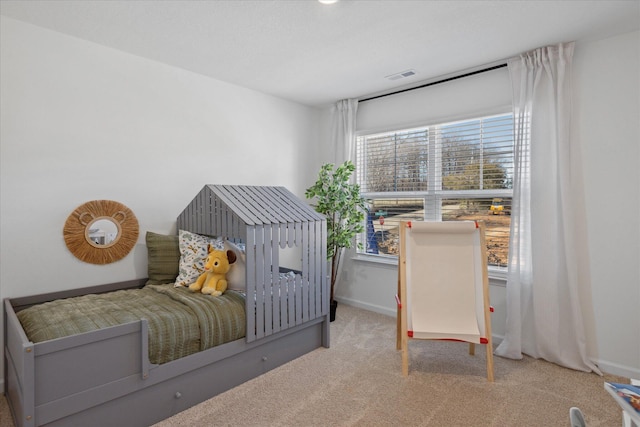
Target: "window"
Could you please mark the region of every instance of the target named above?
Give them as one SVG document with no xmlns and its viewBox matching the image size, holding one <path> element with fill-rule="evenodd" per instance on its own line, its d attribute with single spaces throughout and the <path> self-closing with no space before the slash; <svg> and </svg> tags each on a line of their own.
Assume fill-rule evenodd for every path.
<svg viewBox="0 0 640 427">
<path fill-rule="evenodd" d="M 482 220 L 486 223 L 486 236 L 490 265 L 505 268 L 507 264 L 513 177 L 513 114 L 493 116 L 384 133 L 357 136 L 356 178 L 369 205 L 366 230 L 359 238 L 360 252 L 385 257 L 398 256 L 398 225 L 400 220 L 429 220 L 433 221 Z"/>
</svg>

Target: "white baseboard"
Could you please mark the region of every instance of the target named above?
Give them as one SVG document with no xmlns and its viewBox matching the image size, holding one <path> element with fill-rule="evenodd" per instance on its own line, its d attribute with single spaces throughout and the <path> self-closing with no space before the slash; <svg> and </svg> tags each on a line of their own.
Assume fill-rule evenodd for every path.
<svg viewBox="0 0 640 427">
<path fill-rule="evenodd" d="M 592 360 L 599 368 L 602 372 L 613 375 L 621 376 L 627 378 L 640 378 L 640 369 L 638 369 L 609 362 L 602 360 Z M 381 306 L 374 305 L 356 300 L 342 297 L 336 297 L 336 300 L 340 303 L 382 314 L 395 318 L 397 314 L 397 310 Z M 494 347 L 500 344 L 504 338 L 504 336 L 494 334 L 492 337 Z"/>
<path fill-rule="evenodd" d="M 335 300 L 346 305 L 352 306 L 374 312 L 393 317 L 395 318 L 398 312 L 394 309 L 391 309 L 387 307 L 379 306 L 361 302 L 361 301 L 340 297 L 335 297 Z"/>
<path fill-rule="evenodd" d="M 622 365 L 602 360 L 592 360 L 599 368 L 602 372 L 627 378 L 631 379 L 636 378 L 640 378 L 640 369 Z"/>
</svg>

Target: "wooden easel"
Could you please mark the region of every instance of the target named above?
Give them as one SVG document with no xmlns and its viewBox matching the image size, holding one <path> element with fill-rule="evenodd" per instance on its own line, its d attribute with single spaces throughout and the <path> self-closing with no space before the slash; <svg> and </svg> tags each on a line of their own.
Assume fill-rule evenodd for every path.
<svg viewBox="0 0 640 427">
<path fill-rule="evenodd" d="M 493 310 L 489 303 L 488 273 L 484 223 L 479 221 L 423 222 L 404 221 L 400 224 L 397 309 L 397 349 L 402 351 L 402 371 L 404 376 L 408 376 L 408 341 L 412 339 L 442 339 L 469 342 L 469 355 L 475 354 L 475 344 L 486 345 L 487 380 L 493 383 L 493 355 L 490 314 Z"/>
</svg>

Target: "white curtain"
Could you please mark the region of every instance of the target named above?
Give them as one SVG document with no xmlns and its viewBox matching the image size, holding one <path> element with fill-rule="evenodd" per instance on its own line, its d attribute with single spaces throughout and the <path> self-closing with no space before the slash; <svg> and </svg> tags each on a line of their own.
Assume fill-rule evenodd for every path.
<svg viewBox="0 0 640 427">
<path fill-rule="evenodd" d="M 332 108 L 331 113 L 331 129 L 334 146 L 334 151 L 335 159 L 334 163 L 336 167 L 348 160 L 355 162 L 355 139 L 356 119 L 358 104 L 358 99 L 346 99 L 338 101 Z M 343 264 L 342 260 L 345 252 L 343 249 L 340 254 L 338 265 L 336 288 L 338 288 L 341 282 L 341 276 Z M 351 178 L 352 183 L 355 181 L 355 173 Z"/>
<path fill-rule="evenodd" d="M 600 372 L 587 356 L 585 328 L 579 298 L 580 286 L 590 286 L 588 269 L 584 264 L 587 258 L 586 239 L 584 227 L 583 180 L 581 173 L 578 141 L 571 134 L 571 68 L 574 42 L 532 50 L 510 60 L 508 66 L 512 82 L 515 130 L 515 147 L 514 190 L 512 208 L 510 251 L 507 281 L 507 324 L 505 338 L 495 351 L 497 355 L 517 359 L 521 358 L 523 353 L 577 370 Z"/>
<path fill-rule="evenodd" d="M 332 119 L 331 123 L 332 137 L 334 142 L 335 164 L 339 165 L 343 163 L 347 160 L 355 161 L 355 139 L 356 119 L 358 104 L 358 100 L 354 99 L 346 99 L 337 102 L 332 109 Z"/>
</svg>

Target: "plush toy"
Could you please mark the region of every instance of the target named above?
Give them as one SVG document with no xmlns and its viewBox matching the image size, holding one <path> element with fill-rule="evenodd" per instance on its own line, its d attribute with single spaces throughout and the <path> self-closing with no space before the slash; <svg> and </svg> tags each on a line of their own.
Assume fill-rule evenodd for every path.
<svg viewBox="0 0 640 427">
<path fill-rule="evenodd" d="M 208 294 L 214 296 L 219 296 L 223 294 L 227 288 L 226 273 L 230 270 L 231 266 L 236 260 L 236 253 L 230 250 L 224 251 L 216 250 L 212 245 L 208 245 L 208 254 L 204 266 L 205 272 L 201 274 L 195 282 L 189 286 L 190 290 L 195 292 L 199 291 L 204 294 Z"/>
</svg>

